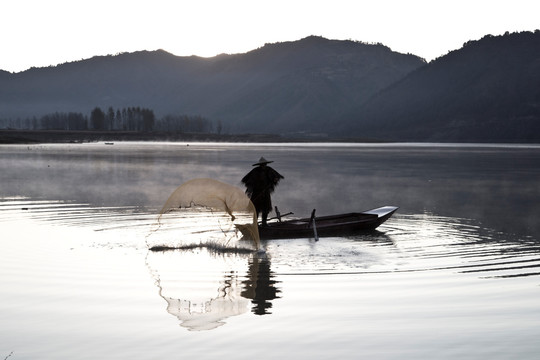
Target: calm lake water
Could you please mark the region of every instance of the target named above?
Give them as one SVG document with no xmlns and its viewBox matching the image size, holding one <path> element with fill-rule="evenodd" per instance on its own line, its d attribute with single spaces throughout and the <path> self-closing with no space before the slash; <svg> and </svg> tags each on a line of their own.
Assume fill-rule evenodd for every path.
<svg viewBox="0 0 540 360">
<path fill-rule="evenodd" d="M 540 145 L 376 144 L 263 144 L 93 143 L 62 145 L 0 145 L 0 359 L 149 359 L 160 358 L 215 359 L 219 357 L 250 359 L 294 358 L 299 359 L 536 359 L 540 351 Z M 189 179 L 210 177 L 240 187 L 240 180 L 261 156 L 276 162 L 271 165 L 285 177 L 272 199 L 282 212 L 305 217 L 315 208 L 318 215 L 365 210 L 386 205 L 400 206 L 397 213 L 373 233 L 349 237 L 263 241 L 266 254 L 223 253 L 204 248 L 164 252 L 147 251 L 159 210 L 174 190 Z"/>
</svg>

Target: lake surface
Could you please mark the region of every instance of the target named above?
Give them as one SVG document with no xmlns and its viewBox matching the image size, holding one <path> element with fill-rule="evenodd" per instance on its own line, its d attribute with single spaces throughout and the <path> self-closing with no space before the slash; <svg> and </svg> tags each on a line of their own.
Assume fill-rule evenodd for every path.
<svg viewBox="0 0 540 360">
<path fill-rule="evenodd" d="M 162 358 L 213 359 L 217 358 L 378 359 L 537 359 L 540 348 L 540 145 L 378 144 L 268 144 L 92 143 L 63 145 L 0 145 L 0 359 L 121 359 Z M 251 252 L 219 252 L 206 247 L 164 252 L 148 252 L 160 209 L 178 185 L 195 178 L 212 178 L 241 187 L 240 180 L 262 156 L 275 162 L 271 165 L 285 177 L 272 199 L 281 212 L 304 218 L 315 208 L 318 215 L 365 210 L 386 205 L 400 206 L 398 212 L 375 232 L 349 237 L 263 241 L 264 255 Z M 166 234 L 174 238 L 174 228 Z"/>
</svg>

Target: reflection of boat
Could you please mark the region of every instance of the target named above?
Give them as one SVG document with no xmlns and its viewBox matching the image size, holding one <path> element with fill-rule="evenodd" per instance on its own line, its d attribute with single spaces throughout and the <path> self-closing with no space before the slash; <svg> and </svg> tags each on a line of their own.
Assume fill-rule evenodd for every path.
<svg viewBox="0 0 540 360">
<path fill-rule="evenodd" d="M 398 207 L 388 206 L 382 207 L 359 213 L 351 213 L 319 217 L 315 217 L 313 213 L 311 218 L 306 218 L 283 221 L 270 222 L 265 226 L 259 226 L 259 234 L 261 239 L 274 239 L 297 238 L 319 236 L 335 236 L 356 234 L 365 231 L 373 230 L 391 217 Z"/>
</svg>

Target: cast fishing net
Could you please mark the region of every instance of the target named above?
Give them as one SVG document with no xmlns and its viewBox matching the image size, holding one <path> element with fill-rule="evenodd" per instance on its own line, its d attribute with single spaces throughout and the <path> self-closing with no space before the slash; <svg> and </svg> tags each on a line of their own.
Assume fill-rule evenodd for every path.
<svg viewBox="0 0 540 360">
<path fill-rule="evenodd" d="M 205 178 L 188 181 L 177 188 L 169 197 L 159 214 L 157 226 L 147 238 L 148 246 L 154 250 L 161 250 L 202 246 L 227 249 L 252 248 L 259 249 L 259 237 L 256 211 L 251 201 L 240 188 L 212 179 Z"/>
</svg>

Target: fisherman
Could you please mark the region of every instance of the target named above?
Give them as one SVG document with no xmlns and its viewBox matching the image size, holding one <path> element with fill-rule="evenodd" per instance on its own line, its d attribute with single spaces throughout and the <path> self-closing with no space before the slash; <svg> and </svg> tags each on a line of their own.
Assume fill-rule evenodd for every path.
<svg viewBox="0 0 540 360">
<path fill-rule="evenodd" d="M 279 182 L 284 177 L 275 170 L 266 164 L 272 163 L 274 161 L 269 161 L 262 157 L 257 163 L 253 164 L 254 168 L 240 181 L 246 185 L 246 193 L 254 205 L 257 213 L 257 218 L 261 212 L 262 214 L 262 225 L 267 226 L 267 218 L 269 213 L 272 209 L 271 194 L 275 189 Z"/>
</svg>

